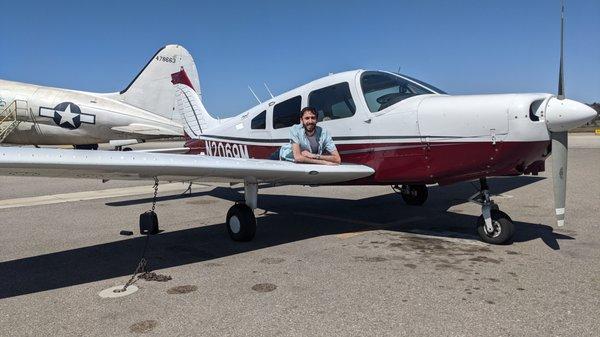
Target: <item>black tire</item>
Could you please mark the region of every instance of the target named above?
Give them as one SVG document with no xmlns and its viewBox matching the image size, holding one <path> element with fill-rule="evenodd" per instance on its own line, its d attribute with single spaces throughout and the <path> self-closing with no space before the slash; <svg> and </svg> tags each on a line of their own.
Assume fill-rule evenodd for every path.
<svg viewBox="0 0 600 337">
<path fill-rule="evenodd" d="M 506 244 L 510 242 L 515 231 L 514 224 L 509 216 L 505 213 L 499 210 L 492 209 L 491 214 L 492 222 L 494 229 L 494 233 L 488 233 L 486 230 L 484 217 L 480 216 L 477 221 L 477 231 L 482 241 L 492 244 Z"/>
<path fill-rule="evenodd" d="M 420 206 L 424 204 L 428 197 L 428 189 L 426 185 L 407 185 L 408 192 L 401 192 L 402 197 L 406 204 L 414 206 Z"/>
<path fill-rule="evenodd" d="M 124 147 L 122 150 L 122 151 L 127 152 L 128 151 L 132 151 L 132 148 L 128 147 Z"/>
<path fill-rule="evenodd" d="M 246 205 L 239 203 L 241 204 L 236 204 L 229 209 L 226 219 L 226 225 L 228 233 L 232 240 L 237 241 L 249 241 L 254 238 L 256 230 L 256 219 L 252 209 Z"/>
</svg>

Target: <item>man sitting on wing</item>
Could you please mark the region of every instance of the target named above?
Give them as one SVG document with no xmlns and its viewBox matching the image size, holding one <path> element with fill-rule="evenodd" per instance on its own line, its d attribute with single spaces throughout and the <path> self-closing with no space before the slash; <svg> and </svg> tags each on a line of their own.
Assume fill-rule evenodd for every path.
<svg viewBox="0 0 600 337">
<path fill-rule="evenodd" d="M 300 120 L 300 124 L 293 125 L 290 130 L 290 143 L 283 146 L 280 150 L 280 158 L 298 163 L 324 164 L 327 165 L 337 165 L 341 163 L 341 158 L 331 137 L 327 131 L 317 125 L 317 113 L 315 109 L 311 107 L 306 107 L 301 110 Z"/>
</svg>

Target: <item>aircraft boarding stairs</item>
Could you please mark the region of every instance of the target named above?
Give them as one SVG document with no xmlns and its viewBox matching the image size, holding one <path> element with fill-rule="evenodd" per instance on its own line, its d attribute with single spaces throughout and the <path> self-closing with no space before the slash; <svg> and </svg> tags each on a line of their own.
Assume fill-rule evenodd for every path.
<svg viewBox="0 0 600 337">
<path fill-rule="evenodd" d="M 4 141 L 13 130 L 18 126 L 21 121 L 18 117 L 25 116 L 29 113 L 28 102 L 24 100 L 14 100 L 13 102 L 4 108 L 0 114 L 0 143 L 4 142 Z"/>
</svg>

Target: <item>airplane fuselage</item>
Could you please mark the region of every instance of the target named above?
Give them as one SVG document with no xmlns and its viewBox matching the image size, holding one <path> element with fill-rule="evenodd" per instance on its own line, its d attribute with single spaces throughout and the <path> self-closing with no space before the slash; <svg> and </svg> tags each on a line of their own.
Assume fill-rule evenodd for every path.
<svg viewBox="0 0 600 337">
<path fill-rule="evenodd" d="M 10 81 L 0 80 L 0 112 L 15 102 L 17 107 L 17 118 L 20 122 L 14 131 L 9 134 L 4 142 L 18 144 L 49 145 L 71 144 L 75 145 L 104 143 L 113 140 L 142 140 L 165 137 L 165 135 L 138 134 L 114 129 L 135 124 L 142 124 L 146 126 L 159 128 L 174 136 L 182 133 L 180 125 L 168 119 L 128 104 L 118 101 L 118 94 L 97 94 L 35 85 Z"/>
<path fill-rule="evenodd" d="M 305 106 L 315 106 L 319 112 L 319 126 L 327 129 L 332 135 L 343 162 L 367 165 L 375 170 L 375 175 L 353 183 L 364 184 L 449 183 L 483 177 L 537 173 L 544 170 L 544 162 L 550 151 L 550 138 L 544 118 L 544 109 L 552 94 L 510 94 L 449 96 L 424 83 L 422 88 L 417 87 L 421 84 L 404 77 L 418 94 L 412 94 L 401 89 L 401 93 L 383 79 L 377 79 L 378 74 L 396 75 L 379 72 L 367 72 L 360 70 L 331 75 L 312 82 L 273 98 L 243 113 L 200 135 L 199 140 L 191 140 L 186 144 L 193 153 L 226 157 L 271 158 L 281 146 L 289 141 L 289 127 L 300 122 L 292 113 Z M 369 75 L 373 83 L 367 82 Z"/>
</svg>

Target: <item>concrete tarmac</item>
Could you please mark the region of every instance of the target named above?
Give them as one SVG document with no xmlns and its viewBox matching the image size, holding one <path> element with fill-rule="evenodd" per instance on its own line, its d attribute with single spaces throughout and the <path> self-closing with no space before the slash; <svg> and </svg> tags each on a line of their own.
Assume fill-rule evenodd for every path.
<svg viewBox="0 0 600 337">
<path fill-rule="evenodd" d="M 260 189 L 257 234 L 252 243 L 231 242 L 223 225 L 228 208 L 243 196 L 240 189 L 216 184 L 194 185 L 191 196 L 181 196 L 186 184 L 165 184 L 165 191 L 160 191 L 157 209 L 162 232 L 149 238 L 147 257 L 152 271 L 173 278 L 165 282 L 136 280 L 137 292 L 121 298 L 100 298 L 101 290 L 126 283 L 136 267 L 146 239 L 137 232 L 138 215 L 151 207 L 150 181 L 127 182 L 16 177 L 0 177 L 0 336 L 98 336 L 148 335 L 153 336 L 482 336 L 597 336 L 600 329 L 600 136 L 573 136 L 570 142 L 566 228 L 557 229 L 554 224 L 550 159 L 545 172 L 537 176 L 489 179 L 497 203 L 517 224 L 513 243 L 497 247 L 480 242 L 474 230 L 480 207 L 465 200 L 477 191 L 470 183 L 430 187 L 429 200 L 421 207 L 407 206 L 388 186 L 354 187 L 305 187 L 291 186 Z M 135 232 L 133 236 L 120 236 L 121 229 Z"/>
</svg>

